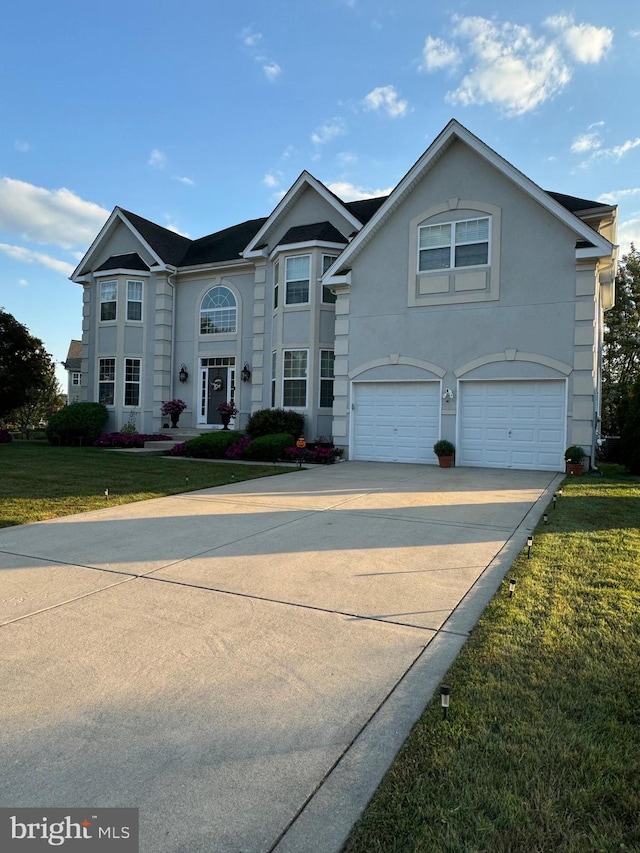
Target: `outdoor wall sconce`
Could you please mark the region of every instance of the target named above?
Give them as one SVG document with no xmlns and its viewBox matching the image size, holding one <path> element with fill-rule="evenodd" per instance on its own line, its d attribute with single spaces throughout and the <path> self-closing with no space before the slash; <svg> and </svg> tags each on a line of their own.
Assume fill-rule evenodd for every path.
<svg viewBox="0 0 640 853">
<path fill-rule="evenodd" d="M 248 362 L 245 362 L 241 371 L 240 377 L 243 382 L 249 382 L 251 378 L 251 371 Z"/>
<path fill-rule="evenodd" d="M 444 392 L 442 396 L 443 401 L 448 402 L 449 402 L 453 401 L 454 397 L 454 393 L 451 389 L 447 388 Z"/>
<path fill-rule="evenodd" d="M 441 685 L 440 690 L 441 705 L 443 713 L 443 719 L 447 719 L 447 714 L 449 706 L 451 688 L 447 685 Z"/>
<path fill-rule="evenodd" d="M 513 596 L 516 584 L 516 579 L 513 578 L 509 580 L 509 597 L 512 598 Z"/>
<path fill-rule="evenodd" d="M 179 373 L 179 380 L 181 383 L 185 383 L 188 379 L 189 374 L 188 374 L 185 363 L 182 363 L 181 366 Z"/>
</svg>

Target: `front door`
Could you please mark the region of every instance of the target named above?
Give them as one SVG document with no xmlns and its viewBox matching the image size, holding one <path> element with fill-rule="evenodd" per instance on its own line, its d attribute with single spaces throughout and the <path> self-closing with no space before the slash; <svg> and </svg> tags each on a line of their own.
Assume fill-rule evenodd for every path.
<svg viewBox="0 0 640 853">
<path fill-rule="evenodd" d="M 203 360 L 200 373 L 200 402 L 198 424 L 205 425 L 222 426 L 218 405 L 224 402 L 233 401 L 235 397 L 235 365 L 230 358 L 214 360 L 227 363 L 211 363 L 214 359 Z"/>
</svg>

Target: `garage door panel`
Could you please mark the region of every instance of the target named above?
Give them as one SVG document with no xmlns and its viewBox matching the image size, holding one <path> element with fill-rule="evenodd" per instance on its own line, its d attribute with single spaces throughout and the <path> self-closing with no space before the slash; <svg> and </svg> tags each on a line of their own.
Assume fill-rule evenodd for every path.
<svg viewBox="0 0 640 853">
<path fill-rule="evenodd" d="M 439 439 L 440 425 L 440 385 L 434 382 L 353 383 L 353 398 L 355 406 L 353 428 L 353 458 L 362 460 L 436 463 L 432 445 Z"/>
<path fill-rule="evenodd" d="M 528 380 L 518 381 L 487 380 L 476 382 L 461 382 L 459 404 L 459 446 L 457 455 L 459 464 L 546 470 L 562 470 L 566 430 L 565 395 L 565 383 L 561 380 Z"/>
</svg>

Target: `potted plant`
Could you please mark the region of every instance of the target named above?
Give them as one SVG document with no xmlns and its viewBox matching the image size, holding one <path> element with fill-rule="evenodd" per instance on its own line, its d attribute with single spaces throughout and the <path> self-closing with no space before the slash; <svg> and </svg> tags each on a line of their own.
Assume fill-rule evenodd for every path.
<svg viewBox="0 0 640 853">
<path fill-rule="evenodd" d="M 572 445 L 567 448 L 564 455 L 566 466 L 566 473 L 579 476 L 583 474 L 584 470 L 583 460 L 586 455 L 582 447 L 576 445 Z"/>
<path fill-rule="evenodd" d="M 217 406 L 217 410 L 220 414 L 224 430 L 229 430 L 229 421 L 238 414 L 238 410 L 233 401 L 230 401 L 221 403 Z"/>
<path fill-rule="evenodd" d="M 443 468 L 448 468 L 452 467 L 454 459 L 455 447 L 450 441 L 443 439 L 436 442 L 433 449 L 438 458 L 439 466 Z"/>
<path fill-rule="evenodd" d="M 180 399 L 174 399 L 163 403 L 161 411 L 162 415 L 169 415 L 171 419 L 171 427 L 176 429 L 180 415 L 187 407 L 187 403 Z"/>
</svg>

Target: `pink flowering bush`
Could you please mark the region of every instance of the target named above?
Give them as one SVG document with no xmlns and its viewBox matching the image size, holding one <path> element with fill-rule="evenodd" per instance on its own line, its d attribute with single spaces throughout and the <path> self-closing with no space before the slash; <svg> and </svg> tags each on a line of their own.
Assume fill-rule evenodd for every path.
<svg viewBox="0 0 640 853">
<path fill-rule="evenodd" d="M 94 446 L 102 447 L 121 448 L 127 449 L 134 448 L 143 448 L 146 441 L 160 441 L 171 440 L 171 436 L 154 434 L 126 433 L 114 432 L 112 433 L 103 433 L 93 442 Z"/>
<path fill-rule="evenodd" d="M 247 446 L 251 443 L 251 438 L 244 436 L 242 436 L 226 449 L 225 456 L 230 459 L 235 460 L 243 459 L 244 457 Z"/>
</svg>

